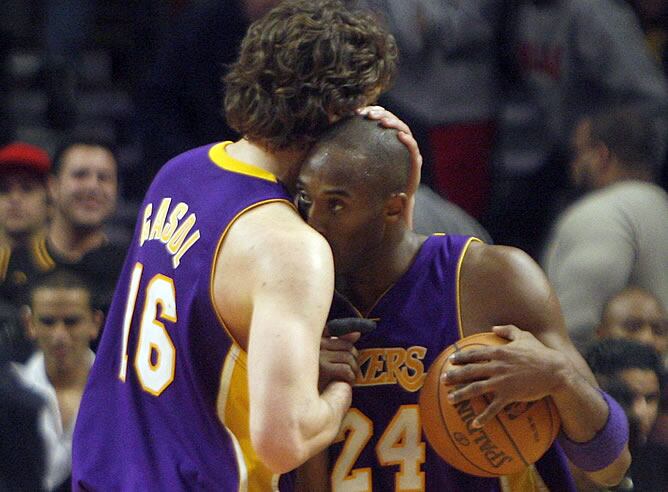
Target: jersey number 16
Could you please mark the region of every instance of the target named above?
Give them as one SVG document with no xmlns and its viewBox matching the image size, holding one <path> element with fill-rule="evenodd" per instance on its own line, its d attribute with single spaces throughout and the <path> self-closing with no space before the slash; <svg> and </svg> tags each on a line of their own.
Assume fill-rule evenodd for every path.
<svg viewBox="0 0 668 492">
<path fill-rule="evenodd" d="M 137 347 L 134 359 L 134 365 L 139 382 L 144 391 L 158 397 L 172 382 L 174 378 L 176 361 L 176 351 L 173 343 L 164 325 L 160 320 L 171 322 L 177 322 L 176 301 L 174 284 L 172 279 L 161 274 L 156 274 L 148 282 L 145 288 L 145 300 L 139 323 L 139 331 Z M 138 262 L 134 266 L 129 287 L 123 324 L 123 332 L 121 358 L 121 362 L 118 376 L 121 381 L 126 382 L 128 359 L 128 340 L 143 271 L 143 265 Z M 158 306 L 160 306 L 160 313 L 158 317 Z"/>
</svg>

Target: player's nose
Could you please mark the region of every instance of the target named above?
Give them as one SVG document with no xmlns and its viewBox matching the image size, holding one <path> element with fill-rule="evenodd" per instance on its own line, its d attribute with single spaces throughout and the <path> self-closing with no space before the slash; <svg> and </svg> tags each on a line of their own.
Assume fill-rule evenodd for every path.
<svg viewBox="0 0 668 492">
<path fill-rule="evenodd" d="M 308 209 L 306 218 L 309 225 L 317 231 L 324 236 L 326 236 L 326 220 L 324 220 L 322 214 L 319 213 L 319 207 L 314 203 Z"/>
</svg>

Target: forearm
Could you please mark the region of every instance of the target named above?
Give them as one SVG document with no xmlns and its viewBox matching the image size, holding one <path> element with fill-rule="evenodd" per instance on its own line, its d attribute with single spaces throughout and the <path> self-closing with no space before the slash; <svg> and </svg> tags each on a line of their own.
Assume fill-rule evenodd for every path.
<svg viewBox="0 0 668 492">
<path fill-rule="evenodd" d="M 577 442 L 585 442 L 591 440 L 600 429 L 604 426 L 607 419 L 608 410 L 607 405 L 596 388 L 566 362 L 567 365 L 560 376 L 562 382 L 552 394 L 551 396 L 560 414 L 563 433 L 571 440 Z"/>
<path fill-rule="evenodd" d="M 314 389 L 314 396 L 307 396 L 311 391 L 300 391 L 297 387 L 292 390 L 285 388 L 280 392 L 273 390 L 263 398 L 251 402 L 251 409 L 258 409 L 251 412 L 250 428 L 253 445 L 259 457 L 274 473 L 284 473 L 294 469 L 325 448 L 336 438 L 342 420 L 350 404 L 352 390 L 347 383 L 333 382 L 318 396 Z M 283 411 L 277 412 L 279 408 Z"/>
<path fill-rule="evenodd" d="M 312 414 L 306 412 L 302 417 L 299 439 L 303 442 L 309 458 L 323 450 L 331 444 L 337 436 L 343 419 L 350 405 L 352 396 L 352 390 L 349 384 L 341 381 L 332 381 L 325 389 L 320 396 Z"/>
<path fill-rule="evenodd" d="M 627 444 L 628 438 L 628 427 L 625 416 L 619 406 L 609 397 L 596 388 L 577 372 L 573 370 L 567 383 L 553 392 L 552 397 L 562 418 L 562 432 L 560 443 L 570 461 L 590 479 L 599 485 L 609 486 L 616 485 L 623 477 L 630 463 L 630 457 Z"/>
</svg>

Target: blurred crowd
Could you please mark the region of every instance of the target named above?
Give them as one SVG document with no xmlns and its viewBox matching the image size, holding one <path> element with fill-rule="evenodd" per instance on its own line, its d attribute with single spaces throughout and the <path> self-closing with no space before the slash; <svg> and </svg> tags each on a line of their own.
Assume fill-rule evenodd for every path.
<svg viewBox="0 0 668 492">
<path fill-rule="evenodd" d="M 392 89 L 379 102 L 410 124 L 425 159 L 416 209 L 416 229 L 422 233 L 442 232 L 475 235 L 491 243 L 521 247 L 543 266 L 558 295 L 568 330 L 602 385 L 623 404 L 632 423 L 634 464 L 619 490 L 668 490 L 668 394 L 664 375 L 668 358 L 668 93 L 668 2 L 657 0 L 361 0 L 395 34 L 400 50 L 400 71 Z M 139 209 L 139 201 L 155 173 L 168 159 L 192 147 L 237 137 L 222 118 L 222 74 L 235 58 L 248 25 L 280 0 L 195 0 L 129 2 L 133 38 L 124 81 L 132 99 L 132 142 L 138 151 L 121 163 L 116 139 L 81 118 L 81 54 L 95 44 L 95 16 L 101 0 L 11 2 L 14 9 L 30 4 L 42 21 L 40 71 L 48 104 L 44 122 L 59 138 L 55 149 L 37 138 L 20 141 L 6 106 L 7 58 L 14 45 L 10 30 L 0 32 L 0 199 L 0 428 L 17 433 L 0 442 L 0 490 L 68 490 L 72 429 L 96 343 L 128 245 L 110 230 L 119 199 Z"/>
</svg>

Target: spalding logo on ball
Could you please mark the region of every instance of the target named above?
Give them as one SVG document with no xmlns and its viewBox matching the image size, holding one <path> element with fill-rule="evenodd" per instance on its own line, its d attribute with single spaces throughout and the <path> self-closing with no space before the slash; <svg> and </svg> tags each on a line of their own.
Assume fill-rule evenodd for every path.
<svg viewBox="0 0 668 492">
<path fill-rule="evenodd" d="M 448 357 L 454 353 L 494 345 L 504 345 L 509 341 L 490 332 L 477 334 L 463 338 L 446 349 L 434 360 L 427 374 L 424 385 L 421 390 L 419 403 L 423 430 L 430 444 L 440 457 L 454 467 L 468 474 L 484 477 L 494 477 L 513 474 L 521 471 L 536 461 L 547 451 L 559 432 L 560 420 L 555 405 L 549 397 L 534 402 L 519 402 L 509 405 L 491 421 L 481 428 L 472 428 L 472 422 L 488 405 L 485 395 L 452 404 L 447 399 L 447 394 L 455 388 L 441 382 L 441 377 L 450 367 Z"/>
</svg>

